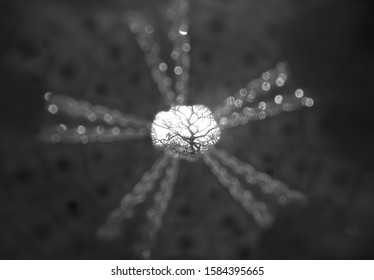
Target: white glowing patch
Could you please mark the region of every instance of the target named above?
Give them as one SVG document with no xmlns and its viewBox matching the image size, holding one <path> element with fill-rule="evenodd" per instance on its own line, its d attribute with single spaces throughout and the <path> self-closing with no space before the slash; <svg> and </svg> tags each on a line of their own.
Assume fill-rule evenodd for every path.
<svg viewBox="0 0 374 280">
<path fill-rule="evenodd" d="M 173 107 L 168 111 L 162 111 L 157 114 L 152 124 L 152 131 L 151 133 L 153 145 L 157 148 L 161 149 L 177 157 L 192 160 L 196 159 L 209 150 L 209 148 L 216 144 L 219 140 L 221 132 L 209 109 L 202 105 L 196 105 L 192 106 L 177 106 Z"/>
</svg>

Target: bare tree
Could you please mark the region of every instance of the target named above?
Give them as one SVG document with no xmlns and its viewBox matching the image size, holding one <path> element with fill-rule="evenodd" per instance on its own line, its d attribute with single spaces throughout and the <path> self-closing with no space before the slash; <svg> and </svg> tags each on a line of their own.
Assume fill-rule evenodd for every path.
<svg viewBox="0 0 374 280">
<path fill-rule="evenodd" d="M 168 111 L 157 114 L 152 125 L 152 137 L 153 143 L 156 147 L 165 151 L 175 156 L 191 160 L 197 159 L 203 154 L 208 151 L 211 146 L 217 143 L 220 137 L 220 130 L 212 115 L 211 111 L 206 107 L 202 105 L 196 105 L 194 106 L 177 106 L 173 107 Z"/>
</svg>

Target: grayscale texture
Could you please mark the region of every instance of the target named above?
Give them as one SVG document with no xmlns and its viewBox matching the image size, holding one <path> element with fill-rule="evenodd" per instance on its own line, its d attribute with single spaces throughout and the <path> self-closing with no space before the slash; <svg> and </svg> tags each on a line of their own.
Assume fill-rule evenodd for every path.
<svg viewBox="0 0 374 280">
<path fill-rule="evenodd" d="M 314 107 L 223 131 L 218 146 L 232 155 L 307 195 L 309 202 L 307 206 L 291 205 L 279 209 L 273 227 L 262 229 L 230 195 L 200 159 L 194 162 L 181 161 L 172 199 L 157 237 L 152 257 L 163 259 L 286 259 L 374 258 L 374 211 L 374 168 L 373 79 L 374 43 L 373 38 L 372 1 L 223 0 L 191 1 L 190 11 L 191 59 L 189 104 L 201 104 L 213 109 L 235 91 L 281 60 L 286 59 L 290 66 L 292 83 L 307 90 L 317 101 Z M 153 148 L 150 138 L 129 140 L 107 144 L 72 145 L 68 144 L 49 145 L 39 142 L 37 137 L 43 126 L 52 120 L 45 114 L 43 96 L 48 91 L 112 108 L 152 121 L 157 112 L 167 110 L 132 33 L 123 21 L 123 14 L 129 10 L 145 10 L 155 21 L 157 39 L 166 55 L 171 47 L 163 32 L 164 23 L 158 14 L 168 1 L 124 0 L 120 1 L 2 0 L 0 4 L 0 87 L 2 98 L 0 103 L 1 125 L 0 152 L 0 259 L 131 259 L 137 256 L 130 245 L 139 240 L 139 231 L 146 221 L 150 200 L 139 206 L 134 217 L 127 222 L 123 237 L 110 241 L 101 241 L 94 236 L 108 215 L 151 167 L 161 153 Z"/>
</svg>

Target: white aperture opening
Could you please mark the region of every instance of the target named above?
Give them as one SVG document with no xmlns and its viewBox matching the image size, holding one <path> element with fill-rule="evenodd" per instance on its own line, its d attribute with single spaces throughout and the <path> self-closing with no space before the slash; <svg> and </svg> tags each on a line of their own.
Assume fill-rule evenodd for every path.
<svg viewBox="0 0 374 280">
<path fill-rule="evenodd" d="M 177 106 L 173 107 L 168 111 L 162 111 L 157 114 L 152 124 L 152 128 L 151 133 L 153 145 L 157 148 L 165 151 L 174 156 L 190 160 L 195 160 L 205 153 L 214 145 L 219 141 L 221 133 L 217 123 L 214 119 L 211 111 L 206 107 L 202 105 L 196 105 L 192 106 Z"/>
</svg>

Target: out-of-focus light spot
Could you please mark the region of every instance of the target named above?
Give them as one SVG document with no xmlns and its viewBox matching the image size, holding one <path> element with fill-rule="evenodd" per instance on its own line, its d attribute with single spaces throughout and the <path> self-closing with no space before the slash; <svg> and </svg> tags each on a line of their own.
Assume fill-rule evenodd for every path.
<svg viewBox="0 0 374 280">
<path fill-rule="evenodd" d="M 283 100 L 283 97 L 280 95 L 276 95 L 274 99 L 275 103 L 277 104 L 281 104 Z"/>
<path fill-rule="evenodd" d="M 278 63 L 276 67 L 280 72 L 284 72 L 286 69 L 286 64 L 283 62 L 279 62 L 281 63 Z"/>
<path fill-rule="evenodd" d="M 238 120 L 239 118 L 239 114 L 237 112 L 233 112 L 235 113 L 232 113 L 232 117 L 234 120 Z"/>
<path fill-rule="evenodd" d="M 312 98 L 308 98 L 306 102 L 306 106 L 308 107 L 312 107 L 314 104 L 314 100 Z"/>
<path fill-rule="evenodd" d="M 154 31 L 154 27 L 151 25 L 149 24 L 145 26 L 145 32 L 149 34 L 153 33 Z"/>
<path fill-rule="evenodd" d="M 239 91 L 239 93 L 241 97 L 245 97 L 248 93 L 248 90 L 245 88 L 241 88 Z"/>
<path fill-rule="evenodd" d="M 174 10 L 170 8 L 166 10 L 165 15 L 168 19 L 173 19 L 171 18 L 175 17 L 176 14 Z"/>
<path fill-rule="evenodd" d="M 303 105 L 307 107 L 312 107 L 314 104 L 314 100 L 311 98 L 304 97 L 304 99 L 303 97 L 301 101 L 302 105 Z"/>
<path fill-rule="evenodd" d="M 243 113 L 247 116 L 251 116 L 255 114 L 255 110 L 254 109 L 249 107 L 245 107 L 243 111 Z"/>
<path fill-rule="evenodd" d="M 261 110 L 266 110 L 267 105 L 266 104 L 266 103 L 262 101 L 262 102 L 259 103 L 258 108 Z"/>
<path fill-rule="evenodd" d="M 170 86 L 172 82 L 170 78 L 166 78 L 163 80 L 163 84 L 166 86 Z"/>
<path fill-rule="evenodd" d="M 287 103 L 284 103 L 282 107 L 284 111 L 287 111 L 285 112 L 290 111 L 291 111 L 292 107 L 291 104 Z"/>
<path fill-rule="evenodd" d="M 105 130 L 103 126 L 97 126 L 96 129 L 96 133 L 99 134 L 103 134 Z"/>
<path fill-rule="evenodd" d="M 168 67 L 166 63 L 163 62 L 159 64 L 159 67 L 160 71 L 164 72 L 167 71 Z"/>
<path fill-rule="evenodd" d="M 175 93 L 174 92 L 170 90 L 170 91 L 167 92 L 167 98 L 170 100 L 174 99 L 175 95 Z"/>
<path fill-rule="evenodd" d="M 140 31 L 140 27 L 138 23 L 132 22 L 130 25 L 130 30 L 134 33 L 139 33 Z"/>
<path fill-rule="evenodd" d="M 48 107 L 48 111 L 52 114 L 56 114 L 58 111 L 58 107 L 54 104 L 50 104 Z"/>
<path fill-rule="evenodd" d="M 304 93 L 302 89 L 297 89 L 295 92 L 295 96 L 298 98 L 302 98 L 304 95 Z"/>
<path fill-rule="evenodd" d="M 80 125 L 77 127 L 77 130 L 78 134 L 84 134 L 86 132 L 86 128 L 84 126 Z"/>
<path fill-rule="evenodd" d="M 117 127 L 112 128 L 112 131 L 113 135 L 119 135 L 120 131 L 121 130 Z"/>
<path fill-rule="evenodd" d="M 84 134 L 81 138 L 81 140 L 83 144 L 87 144 L 89 140 L 87 136 L 85 135 Z"/>
<path fill-rule="evenodd" d="M 261 84 L 261 83 L 258 79 L 254 79 L 256 80 L 251 81 L 248 85 L 247 87 L 251 90 L 257 90 L 257 89 Z"/>
<path fill-rule="evenodd" d="M 183 43 L 182 47 L 183 51 L 188 52 L 191 50 L 191 45 L 188 43 Z"/>
<path fill-rule="evenodd" d="M 176 84 L 176 88 L 179 90 L 183 90 L 184 86 L 184 85 L 183 81 L 178 81 Z"/>
<path fill-rule="evenodd" d="M 175 60 L 179 58 L 180 54 L 180 52 L 176 50 L 174 50 L 172 51 L 170 57 L 171 55 L 171 58 Z"/>
<path fill-rule="evenodd" d="M 267 80 L 269 80 L 271 76 L 269 72 L 267 71 L 268 72 L 264 72 L 262 75 L 262 79 L 266 81 Z"/>
<path fill-rule="evenodd" d="M 183 70 L 182 67 L 178 66 L 177 65 L 174 69 L 174 73 L 177 75 L 178 75 L 182 74 Z"/>
<path fill-rule="evenodd" d="M 52 95 L 52 93 L 51 92 L 47 92 L 46 94 L 45 92 L 44 99 L 47 101 L 49 101 Z"/>
<path fill-rule="evenodd" d="M 256 93 L 254 91 L 250 90 L 247 96 L 247 101 L 249 102 L 253 102 L 256 96 Z"/>
<path fill-rule="evenodd" d="M 179 29 L 179 33 L 183 36 L 187 35 L 188 33 L 188 26 L 186 25 L 181 25 Z"/>
<path fill-rule="evenodd" d="M 270 83 L 269 82 L 266 82 L 262 83 L 262 89 L 265 91 L 269 91 L 271 87 Z"/>
<path fill-rule="evenodd" d="M 235 105 L 238 109 L 239 108 L 243 105 L 243 101 L 239 99 L 235 100 Z"/>
<path fill-rule="evenodd" d="M 228 121 L 226 117 L 222 117 L 222 119 L 221 117 L 219 121 L 220 125 L 226 125 Z"/>
<path fill-rule="evenodd" d="M 57 127 L 57 131 L 60 133 L 63 133 L 67 131 L 67 129 L 66 125 L 62 124 L 61 124 Z"/>
<path fill-rule="evenodd" d="M 235 98 L 232 96 L 228 97 L 226 100 L 226 104 L 230 106 L 234 105 L 235 103 Z"/>
<path fill-rule="evenodd" d="M 145 136 L 148 132 L 147 129 L 143 128 L 142 127 L 139 131 L 139 133 L 141 136 Z"/>
<path fill-rule="evenodd" d="M 266 112 L 262 111 L 258 114 L 260 120 L 264 120 L 265 119 L 267 115 Z"/>
<path fill-rule="evenodd" d="M 287 74 L 285 73 L 280 73 L 278 77 L 279 78 L 285 81 L 287 80 Z"/>
<path fill-rule="evenodd" d="M 114 121 L 113 117 L 109 114 L 105 114 L 104 117 L 104 121 L 108 123 L 109 124 L 115 123 L 114 122 Z"/>
<path fill-rule="evenodd" d="M 276 85 L 279 87 L 285 86 L 284 85 L 286 81 L 286 78 L 281 76 L 281 74 L 276 80 Z"/>
<path fill-rule="evenodd" d="M 93 122 L 97 120 L 97 118 L 96 114 L 92 113 L 90 113 L 87 118 L 89 119 L 89 121 Z"/>
</svg>

